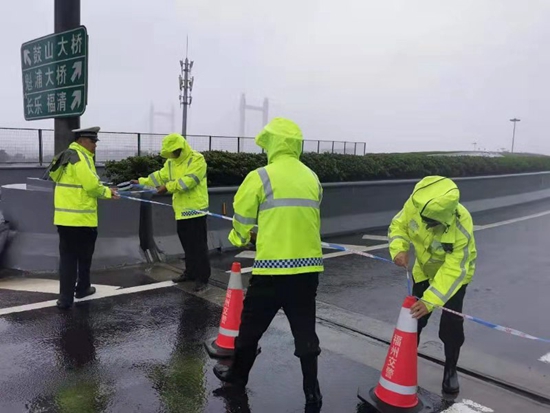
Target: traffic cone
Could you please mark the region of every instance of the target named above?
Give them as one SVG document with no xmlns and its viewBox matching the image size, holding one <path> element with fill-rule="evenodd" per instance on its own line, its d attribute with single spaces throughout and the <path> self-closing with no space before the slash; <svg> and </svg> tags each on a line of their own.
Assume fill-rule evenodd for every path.
<svg viewBox="0 0 550 413">
<path fill-rule="evenodd" d="M 240 325 L 244 296 L 241 273 L 241 264 L 235 261 L 232 265 L 228 287 L 222 313 L 218 335 L 216 339 L 210 339 L 205 342 L 205 346 L 211 358 L 226 358 L 230 357 L 234 354 L 235 344 L 235 339 L 238 335 Z"/>
<path fill-rule="evenodd" d="M 416 299 L 411 296 L 407 296 L 403 303 L 392 339 L 378 383 L 375 387 L 359 389 L 358 396 L 361 400 L 367 403 L 379 413 L 410 413 L 433 412 L 432 407 L 418 392 L 417 353 L 417 320 L 412 317 L 410 310 Z"/>
</svg>

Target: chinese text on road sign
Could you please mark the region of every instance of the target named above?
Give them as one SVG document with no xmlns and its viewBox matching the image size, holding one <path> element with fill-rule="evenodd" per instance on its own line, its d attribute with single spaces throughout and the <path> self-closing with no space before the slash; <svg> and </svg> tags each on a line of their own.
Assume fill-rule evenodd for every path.
<svg viewBox="0 0 550 413">
<path fill-rule="evenodd" d="M 21 57 L 25 120 L 31 120 L 82 115 L 85 111 L 87 100 L 88 39 L 87 30 L 83 25 L 75 29 L 50 35 L 24 43 L 21 48 Z"/>
</svg>

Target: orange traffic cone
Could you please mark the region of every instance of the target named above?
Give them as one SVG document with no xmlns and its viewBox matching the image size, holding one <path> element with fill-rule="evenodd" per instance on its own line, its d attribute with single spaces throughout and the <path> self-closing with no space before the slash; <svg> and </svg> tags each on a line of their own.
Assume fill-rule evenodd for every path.
<svg viewBox="0 0 550 413">
<path fill-rule="evenodd" d="M 244 295 L 241 274 L 241 265 L 237 262 L 233 262 L 228 287 L 222 313 L 218 336 L 215 340 L 210 339 L 205 342 L 205 346 L 211 358 L 227 358 L 233 355 L 235 347 L 235 339 L 238 335 L 240 325 L 243 306 Z"/>
<path fill-rule="evenodd" d="M 359 398 L 381 413 L 410 413 L 433 412 L 432 407 L 418 392 L 417 379 L 417 321 L 410 313 L 410 309 L 416 301 L 415 297 L 409 296 L 404 300 L 380 378 L 378 384 L 368 390 L 360 388 L 358 394 Z"/>
</svg>

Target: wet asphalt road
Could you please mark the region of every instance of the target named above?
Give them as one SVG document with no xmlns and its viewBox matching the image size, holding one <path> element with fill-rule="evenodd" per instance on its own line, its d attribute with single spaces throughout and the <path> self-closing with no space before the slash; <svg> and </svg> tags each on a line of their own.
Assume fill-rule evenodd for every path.
<svg viewBox="0 0 550 413">
<path fill-rule="evenodd" d="M 61 313 L 51 308 L 0 317 L 0 412 L 24 411 L 35 412 L 101 411 L 186 412 L 303 412 L 299 362 L 293 355 L 292 338 L 270 328 L 262 341 L 271 351 L 262 353 L 252 373 L 249 397 L 222 397 L 215 392 L 220 384 L 211 371 L 215 362 L 208 358 L 202 346 L 204 340 L 217 334 L 221 308 L 201 299 L 188 295 L 175 287 L 161 290 L 98 300 L 78 305 L 71 313 Z M 550 215 L 476 232 L 479 255 L 477 272 L 466 297 L 465 312 L 537 335 L 550 338 L 550 326 L 545 318 L 550 309 L 550 302 L 546 297 L 550 284 L 547 270 L 550 258 L 545 249 L 550 228 Z M 319 300 L 394 325 L 407 290 L 403 270 L 389 264 L 353 255 L 326 259 L 319 292 Z M 549 381 L 550 366 L 536 360 L 550 351 L 550 346 L 497 332 L 466 321 L 467 347 L 525 366 L 543 380 Z M 377 378 L 379 372 L 328 351 L 323 351 L 319 368 L 332 373 L 322 375 L 321 384 L 325 398 L 324 412 L 358 411 L 357 387 L 363 377 Z M 94 283 L 126 287 L 159 282 L 154 270 L 119 269 L 115 271 L 94 274 Z M 474 215 L 475 225 L 483 225 L 550 210 L 550 200 Z M 0 308 L 54 299 L 56 295 L 36 292 L 12 292 L 0 289 Z M 226 273 L 232 261 L 240 261 L 244 267 L 251 266 L 253 259 L 236 259 L 234 251 L 212 257 L 213 279 L 227 279 Z M 362 233 L 326 241 L 358 245 L 377 245 L 385 241 L 361 240 Z M 434 314 L 426 331 L 436 337 L 438 316 Z M 385 248 L 372 253 L 388 258 Z M 369 234 L 386 234 L 383 229 Z M 52 280 L 56 276 L 39 275 Z"/>
<path fill-rule="evenodd" d="M 478 251 L 477 270 L 467 292 L 464 309 L 465 313 L 537 336 L 550 339 L 550 325 L 547 321 L 547 316 L 550 312 L 550 300 L 546 297 L 550 290 L 550 254 L 546 252 L 550 230 L 550 214 L 540 217 L 474 232 Z M 399 309 L 407 292 L 406 272 L 391 264 L 354 255 L 325 259 L 325 271 L 320 278 L 319 300 L 387 323 L 394 326 L 397 320 Z M 480 361 L 487 355 L 493 356 L 495 361 L 504 360 L 521 366 L 536 380 L 547 381 L 550 389 L 550 364 L 540 362 L 539 358 L 550 352 L 550 344 L 532 341 L 496 331 L 470 321 L 465 321 L 466 341 L 465 346 L 478 353 Z M 474 225 L 485 225 L 531 215 L 550 210 L 550 199 L 528 204 L 473 214 Z M 387 241 L 361 239 L 365 231 L 352 235 L 329 238 L 324 241 L 344 244 L 373 246 L 382 244 Z M 244 268 L 252 265 L 253 259 L 234 258 L 234 254 L 227 253 L 213 259 L 213 265 L 220 270 L 228 269 L 233 261 L 239 261 Z M 437 310 L 432 316 L 425 332 L 434 338 L 429 344 L 441 349 L 441 344 L 437 338 L 440 314 Z M 378 256 L 389 259 L 389 251 L 385 248 L 369 252 Z M 386 228 L 367 232 L 373 235 L 386 235 Z M 528 386 L 528 382 L 515 378 L 519 386 Z M 477 367 L 481 373 L 486 372 L 481 362 Z M 504 371 L 499 379 L 507 377 Z"/>
<path fill-rule="evenodd" d="M 220 382 L 212 374 L 214 363 L 203 349 L 203 341 L 216 335 L 221 308 L 175 288 L 139 293 L 139 300 L 133 294 L 79 304 L 70 312 L 59 312 L 55 307 L 0 317 L 0 395 L 0 412 L 186 412 L 303 412 L 303 399 L 299 361 L 293 355 L 292 337 L 271 328 L 261 342 L 265 349 L 259 356 L 252 372 L 247 396 L 219 395 Z M 320 358 L 320 371 L 332 373 L 321 375 L 320 382 L 324 397 L 323 412 L 363 412 L 356 394 L 362 380 L 377 380 L 379 372 L 325 350 Z"/>
<path fill-rule="evenodd" d="M 475 232 L 478 255 L 476 275 L 467 290 L 464 312 L 495 323 L 520 330 L 539 337 L 550 338 L 550 325 L 547 318 L 550 313 L 550 272 L 550 255 L 547 250 L 550 228 L 550 215 Z M 395 325 L 400 305 L 407 292 L 406 276 L 404 270 L 386 263 L 357 256 L 347 256 L 325 260 L 325 272 L 321 278 L 319 300 Z M 470 321 L 465 321 L 466 345 L 487 354 L 525 366 L 550 384 L 550 365 L 539 361 L 540 357 L 550 352 L 550 344 L 523 339 L 493 330 Z M 474 215 L 474 225 L 484 225 L 550 210 L 550 200 Z M 438 332 L 439 314 L 435 313 L 425 331 L 437 337 Z M 333 242 L 361 244 L 362 233 L 357 235 L 337 238 Z M 370 253 L 389 259 L 388 249 L 384 248 Z M 385 234 L 385 230 L 368 232 L 372 234 Z"/>
</svg>

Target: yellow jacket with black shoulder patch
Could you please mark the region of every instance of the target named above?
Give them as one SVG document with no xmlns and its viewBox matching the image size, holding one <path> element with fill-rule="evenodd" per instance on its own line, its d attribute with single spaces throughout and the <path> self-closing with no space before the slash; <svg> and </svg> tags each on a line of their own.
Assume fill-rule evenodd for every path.
<svg viewBox="0 0 550 413">
<path fill-rule="evenodd" d="M 102 184 L 96 172 L 92 153 L 74 141 L 71 146 L 53 159 L 49 174 L 50 178 L 55 182 L 54 197 L 54 225 L 77 227 L 98 227 L 97 202 L 98 198 L 110 199 L 112 196 L 110 188 Z"/>
</svg>

